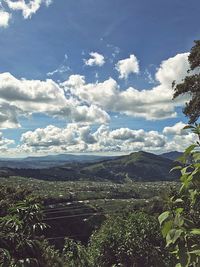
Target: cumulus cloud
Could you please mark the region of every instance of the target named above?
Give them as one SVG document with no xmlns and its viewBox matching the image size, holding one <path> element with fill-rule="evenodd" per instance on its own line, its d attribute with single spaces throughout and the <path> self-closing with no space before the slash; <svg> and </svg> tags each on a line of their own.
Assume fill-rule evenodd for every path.
<svg viewBox="0 0 200 267">
<path fill-rule="evenodd" d="M 43 113 L 49 116 L 58 117 L 74 122 L 100 124 L 109 122 L 110 117 L 107 112 L 115 112 L 135 117 L 142 117 L 148 120 L 156 120 L 175 117 L 176 115 L 175 107 L 180 106 L 185 102 L 185 98 L 172 101 L 173 91 L 170 84 L 175 80 L 181 81 L 187 74 L 187 70 L 189 66 L 188 59 L 188 53 L 183 53 L 162 62 L 156 74 L 156 79 L 161 83 L 149 90 L 139 90 L 132 87 L 122 90 L 114 79 L 110 78 L 102 82 L 90 83 L 86 83 L 85 77 L 81 75 L 71 75 L 68 80 L 61 83 L 57 83 L 50 79 L 42 81 L 38 80 L 17 79 L 9 73 L 0 73 L 0 105 L 1 109 L 0 118 L 0 127 L 4 128 L 19 127 L 18 117 L 22 116 L 27 116 L 36 113 Z"/>
<path fill-rule="evenodd" d="M 85 64 L 85 65 L 92 66 L 98 66 L 100 67 L 104 65 L 105 64 L 105 60 L 104 56 L 96 52 L 91 52 L 89 55 L 92 57 L 87 60 L 84 60 Z"/>
<path fill-rule="evenodd" d="M 180 122 L 176 123 L 176 124 L 172 126 L 168 126 L 163 129 L 163 133 L 167 135 L 187 135 L 188 133 L 188 131 L 184 129 L 183 129 L 186 125 L 186 124 L 182 122 Z"/>
<path fill-rule="evenodd" d="M 168 140 L 166 143 L 165 147 L 165 151 L 174 151 L 172 150 L 182 151 L 189 146 L 195 142 L 198 141 L 197 135 L 193 133 L 186 129 L 182 129 L 187 125 L 181 121 L 171 126 L 164 127 L 163 131 L 162 131 L 164 136 L 165 135 Z"/>
<path fill-rule="evenodd" d="M 15 11 L 17 10 L 22 11 L 22 14 L 25 19 L 29 18 L 38 11 L 38 10 L 42 4 L 46 4 L 44 5 L 48 6 L 50 5 L 52 1 L 50 0 L 31 0 L 27 2 L 28 1 L 22 0 L 15 1 L 11 0 L 4 0 L 4 2 L 6 2 L 8 6 L 11 10 Z"/>
<path fill-rule="evenodd" d="M 36 13 L 43 4 L 46 6 L 49 6 L 52 2 L 52 0 L 28 0 L 30 1 L 22 0 L 15 0 L 17 1 L 11 0 L 2 0 L 0 3 L 5 3 L 6 7 L 6 10 L 3 10 L 0 6 L 0 27 L 4 27 L 4 28 L 8 27 L 12 16 L 13 11 L 21 11 L 24 18 L 25 19 L 31 18 L 32 15 Z"/>
<path fill-rule="evenodd" d="M 34 131 L 30 131 L 23 134 L 21 138 L 22 145 L 18 149 L 24 152 L 40 152 L 44 153 L 48 151 L 53 153 L 60 152 L 65 152 L 74 150 L 75 151 L 82 151 L 87 145 L 86 139 L 89 140 L 91 134 L 87 130 L 90 126 L 83 126 L 72 123 L 73 124 L 68 124 L 66 128 L 60 128 L 50 125 L 43 129 L 39 128 Z"/>
<path fill-rule="evenodd" d="M 0 132 L 0 153 L 6 154 L 5 153 L 7 152 L 11 145 L 15 144 L 15 141 L 10 139 L 8 139 L 4 137 L 2 132 Z"/>
<path fill-rule="evenodd" d="M 182 106 L 188 98 L 188 96 L 178 98 L 172 101 L 173 95 L 172 82 L 175 80 L 179 82 L 188 74 L 187 71 L 189 67 L 188 58 L 188 53 L 179 54 L 162 62 L 156 73 L 156 78 L 160 84 L 148 89 L 139 90 L 132 87 L 125 89 L 120 88 L 116 81 L 111 78 L 103 82 L 89 83 L 87 84 L 84 77 L 80 75 L 71 75 L 68 80 L 63 83 L 66 92 L 69 91 L 83 101 L 89 104 L 94 104 L 99 106 L 106 111 L 118 112 L 129 116 L 140 117 L 150 120 L 156 120 L 176 117 L 175 107 Z"/>
<path fill-rule="evenodd" d="M 174 150 L 178 151 L 182 151 L 186 148 L 192 144 L 197 141 L 197 136 L 193 133 L 189 132 L 188 134 L 182 135 L 174 135 L 171 141 L 170 139 L 166 145 L 165 150 L 166 151 L 174 151 Z"/>
<path fill-rule="evenodd" d="M 62 83 L 62 84 L 66 89 L 68 88 L 72 89 L 71 88 L 73 89 L 74 87 L 75 89 L 78 88 L 79 88 L 85 84 L 85 78 L 84 76 L 75 74 L 76 75 L 71 75 L 68 80 Z"/>
<path fill-rule="evenodd" d="M 20 110 L 15 106 L 11 105 L 8 103 L 0 101 L 0 129 L 3 129 L 18 128 L 22 126 L 19 123 L 17 117 L 19 112 L 20 115 Z"/>
<path fill-rule="evenodd" d="M 9 73 L 2 73 L 0 76 L 0 104 L 6 106 L 6 110 L 2 107 L 0 124 L 2 123 L 1 127 L 10 126 L 8 127 L 14 126 L 18 127 L 19 124 L 16 118 L 23 115 L 25 116 L 30 115 L 34 113 L 43 113 L 55 117 L 59 117 L 64 119 L 68 119 L 75 122 L 96 123 L 105 123 L 109 121 L 109 115 L 105 111 L 98 107 L 93 104 L 89 106 L 81 103 L 76 99 L 71 96 L 66 96 L 64 91 L 59 84 L 50 79 L 44 80 L 46 81 L 34 80 L 18 79 Z"/>
<path fill-rule="evenodd" d="M 166 137 L 156 131 L 152 131 L 146 132 L 143 130 L 134 130 L 127 128 L 123 128 L 112 130 L 106 125 L 101 125 L 98 129 L 94 131 L 90 126 L 84 124 L 78 125 L 73 123 L 68 125 L 64 128 L 60 128 L 50 125 L 43 129 L 38 129 L 24 133 L 21 138 L 21 150 L 43 153 L 47 151 L 51 151 L 52 153 L 59 152 L 102 152 L 111 151 L 130 152 L 140 150 L 151 150 L 155 151 L 159 149 L 164 147 L 166 143 Z"/>
<path fill-rule="evenodd" d="M 4 27 L 4 28 L 8 27 L 10 19 L 11 19 L 11 14 L 3 10 L 0 10 L 0 27 Z"/>
<path fill-rule="evenodd" d="M 168 85 L 170 86 L 174 80 L 175 81 L 178 83 L 180 83 L 185 76 L 188 75 L 187 70 L 190 68 L 188 59 L 189 53 L 183 53 L 181 54 L 177 54 L 177 55 L 173 57 L 163 61 L 161 65 L 156 74 L 156 79 L 162 84 Z"/>
<path fill-rule="evenodd" d="M 115 67 L 117 71 L 118 71 L 120 75 L 119 76 L 120 79 L 127 79 L 130 74 L 133 73 L 139 73 L 139 63 L 135 55 L 131 54 L 133 55 L 128 56 L 130 57 L 119 61 L 118 61 Z"/>
<path fill-rule="evenodd" d="M 123 128 L 112 130 L 105 124 L 109 122 L 110 118 L 107 112 L 114 112 L 124 114 L 135 117 L 142 117 L 148 120 L 155 120 L 175 117 L 176 113 L 175 108 L 182 105 L 186 99 L 177 99 L 172 102 L 173 91 L 171 87 L 173 80 L 181 81 L 187 74 L 188 64 L 188 53 L 181 54 L 162 62 L 156 73 L 156 79 L 160 84 L 150 89 L 139 90 L 132 87 L 123 90 L 114 79 L 110 78 L 102 82 L 91 83 L 87 83 L 84 76 L 76 74 L 72 75 L 65 81 L 61 83 L 48 79 L 43 81 L 37 80 L 18 79 L 9 73 L 0 73 L 0 129 L 20 127 L 19 118 L 22 116 L 29 116 L 35 113 L 40 113 L 55 117 L 59 117 L 72 123 L 65 128 L 61 129 L 54 126 L 25 133 L 22 137 L 21 144 L 17 149 L 25 153 L 32 153 L 33 151 L 45 153 L 76 152 L 80 151 L 91 152 L 95 152 L 116 151 L 125 152 L 141 150 L 152 151 L 168 151 L 174 149 L 180 150 L 182 146 L 191 143 L 194 139 L 194 135 L 186 132 L 182 131 L 184 125 L 181 121 L 172 126 L 168 126 L 164 128 L 162 133 L 155 131 L 134 130 L 127 128 Z M 91 124 L 103 124 L 99 128 L 94 131 L 94 128 L 90 127 Z"/>
<path fill-rule="evenodd" d="M 44 128 L 39 128 L 33 131 L 29 131 L 22 134 L 20 146 L 18 148 L 19 153 L 49 154 L 50 153 L 73 153 L 82 152 L 93 153 L 106 152 L 129 153 L 141 150 L 156 153 L 160 153 L 175 150 L 181 151 L 195 141 L 195 135 L 189 131 L 188 133 L 180 136 L 178 132 L 172 136 L 168 132 L 165 134 L 164 128 L 162 133 L 157 131 L 146 131 L 142 129 L 137 130 L 128 128 L 120 128 L 112 130 L 108 125 L 102 125 L 95 130 L 90 125 L 71 123 L 65 127 L 61 128 L 50 125 Z"/>
</svg>

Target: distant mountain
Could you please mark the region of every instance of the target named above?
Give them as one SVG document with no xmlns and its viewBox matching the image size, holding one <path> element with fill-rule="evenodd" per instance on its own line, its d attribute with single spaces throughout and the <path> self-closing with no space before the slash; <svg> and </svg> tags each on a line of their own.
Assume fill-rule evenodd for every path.
<svg viewBox="0 0 200 267">
<path fill-rule="evenodd" d="M 172 159 L 170 160 L 175 160 L 183 155 L 183 153 L 181 152 L 176 151 L 172 151 L 170 152 L 164 153 L 159 156 L 161 156 L 165 158 Z"/>
<path fill-rule="evenodd" d="M 173 166 L 173 161 L 151 153 L 141 151 L 139 152 L 132 153 L 129 155 L 123 156 L 116 159 L 106 161 L 92 164 L 82 169 L 82 172 L 93 174 L 95 177 L 108 178 L 109 180 L 118 181 L 130 180 L 139 181 L 147 181 L 168 180 L 172 180 L 177 177 L 177 173 L 168 173 Z"/>
<path fill-rule="evenodd" d="M 83 155 L 63 154 L 59 154 L 57 155 L 52 155 L 37 157 L 17 158 L 12 159 L 12 158 L 5 159 L 5 158 L 0 159 L 0 167 L 15 168 L 27 168 L 25 169 L 34 168 L 32 169 L 48 168 L 57 166 L 61 166 L 67 163 L 78 162 L 96 162 L 101 161 L 105 159 L 110 159 L 115 157 L 98 156 L 94 155 Z"/>
<path fill-rule="evenodd" d="M 65 154 L 60 154 L 56 155 L 52 155 L 37 157 L 28 157 L 24 159 L 26 162 L 29 161 L 37 161 L 39 160 L 44 162 L 45 161 L 62 161 L 79 162 L 89 162 L 93 161 L 100 160 L 107 158 L 108 157 L 103 156 L 89 155 L 83 155 Z"/>
<path fill-rule="evenodd" d="M 5 176 L 7 171 L 7 176 L 16 175 L 18 176 L 29 177 L 46 180 L 88 180 L 122 182 L 131 181 L 152 181 L 173 180 L 178 177 L 178 172 L 169 173 L 169 172 L 173 165 L 173 161 L 167 158 L 161 156 L 141 151 L 139 152 L 132 153 L 129 155 L 121 156 L 117 158 L 108 159 L 97 162 L 90 163 L 80 162 L 74 162 L 68 163 L 63 166 L 60 166 L 43 169 L 19 169 L 3 168 L 0 172 L 0 176 Z M 1 175 L 1 171 L 3 172 Z"/>
</svg>

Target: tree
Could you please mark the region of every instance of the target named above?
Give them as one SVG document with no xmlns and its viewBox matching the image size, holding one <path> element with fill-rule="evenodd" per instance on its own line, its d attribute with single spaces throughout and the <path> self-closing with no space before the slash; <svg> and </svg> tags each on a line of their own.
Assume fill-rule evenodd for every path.
<svg viewBox="0 0 200 267">
<path fill-rule="evenodd" d="M 18 189 L 7 187 L 1 187 L 0 194 L 0 266 L 5 267 L 22 267 L 26 266 L 51 267 L 63 267 L 62 261 L 60 258 L 59 252 L 49 245 L 48 241 L 41 235 L 46 226 L 43 222 L 43 213 L 41 203 L 31 195 L 29 191 L 22 189 Z"/>
<path fill-rule="evenodd" d="M 148 267 L 152 266 L 156 267 L 163 266 L 173 266 L 168 252 L 165 248 L 164 241 L 160 233 L 159 226 L 156 218 L 147 214 L 141 212 L 137 212 L 124 216 L 112 217 L 104 222 L 101 228 L 92 235 L 88 249 L 88 253 L 90 257 L 92 264 L 91 266 L 102 267 L 118 266 L 129 267 Z"/>
<path fill-rule="evenodd" d="M 174 94 L 174 98 L 187 93 L 191 96 L 191 101 L 187 102 L 185 108 L 184 106 L 183 112 L 188 118 L 189 116 L 189 123 L 193 123 L 197 121 L 200 116 L 200 74 L 197 70 L 200 66 L 200 40 L 196 41 L 195 40 L 195 44 L 192 48 L 190 54 L 188 58 L 190 64 L 190 68 L 188 71 L 188 76 L 186 76 L 183 82 L 179 84 L 174 83 L 173 81 Z"/>
<path fill-rule="evenodd" d="M 176 257 L 176 267 L 196 267 L 200 266 L 200 149 L 200 124 L 196 124 L 195 126 L 188 126 L 184 128 L 189 128 L 198 136 L 199 140 L 196 144 L 193 144 L 186 149 L 183 155 L 179 160 L 180 164 L 175 168 L 181 170 L 181 175 L 180 179 L 181 183 L 181 187 L 178 193 L 172 196 L 168 204 L 168 209 L 159 216 L 159 221 L 162 228 L 162 233 L 166 240 L 166 245 Z"/>
</svg>

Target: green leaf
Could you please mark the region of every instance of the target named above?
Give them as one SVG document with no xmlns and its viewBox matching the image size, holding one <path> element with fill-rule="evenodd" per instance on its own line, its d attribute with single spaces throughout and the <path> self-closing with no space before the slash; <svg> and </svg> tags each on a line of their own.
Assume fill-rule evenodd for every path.
<svg viewBox="0 0 200 267">
<path fill-rule="evenodd" d="M 187 170 L 189 166 L 187 166 L 183 168 L 182 167 L 181 172 L 182 176 L 185 175 L 189 174 L 187 172 Z"/>
<path fill-rule="evenodd" d="M 161 226 L 163 222 L 169 217 L 170 213 L 169 211 L 166 211 L 162 213 L 158 218 L 160 224 Z"/>
<path fill-rule="evenodd" d="M 182 166 L 177 166 L 173 167 L 170 171 L 171 172 L 175 170 L 179 170 L 182 169 Z"/>
<path fill-rule="evenodd" d="M 166 222 L 165 222 L 163 226 L 161 231 L 164 238 L 166 237 L 168 233 L 171 229 L 173 224 L 173 222 L 174 221 L 170 220 Z"/>
<path fill-rule="evenodd" d="M 194 154 L 193 152 L 193 158 L 194 158 L 196 162 L 200 160 L 200 153 L 199 152 L 195 152 Z"/>
<path fill-rule="evenodd" d="M 200 228 L 196 228 L 192 229 L 190 233 L 194 235 L 200 235 Z"/>
<path fill-rule="evenodd" d="M 166 237 L 167 246 L 168 246 L 172 243 L 173 244 L 176 242 L 183 232 L 183 230 L 179 229 L 178 230 L 174 229 L 171 229 L 168 233 Z"/>
<path fill-rule="evenodd" d="M 174 220 L 174 224 L 179 227 L 183 226 L 184 222 L 183 217 L 178 213 L 177 213 Z"/>
<path fill-rule="evenodd" d="M 194 151 L 195 146 L 196 147 L 198 146 L 195 144 L 190 145 L 186 150 L 185 149 L 184 155 L 189 155 L 190 154 L 193 149 Z"/>
</svg>

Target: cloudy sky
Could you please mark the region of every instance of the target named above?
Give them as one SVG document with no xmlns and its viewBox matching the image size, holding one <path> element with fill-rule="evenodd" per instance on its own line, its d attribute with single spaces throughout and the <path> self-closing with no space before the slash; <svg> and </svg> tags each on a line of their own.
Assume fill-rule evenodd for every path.
<svg viewBox="0 0 200 267">
<path fill-rule="evenodd" d="M 158 153 L 174 150 L 181 150 L 194 140 L 194 135 L 182 129 L 187 122 L 187 118 L 182 114 L 182 108 L 187 100 L 188 95 L 172 101 L 173 92 L 171 85 L 173 81 L 179 82 L 187 75 L 188 65 L 188 54 L 195 40 L 200 39 L 200 0 L 170 0 L 166 1 L 154 0 L 100 0 L 0 0 L 0 157 L 9 157 L 63 153 L 90 153 L 119 154 L 142 150 Z"/>
</svg>

